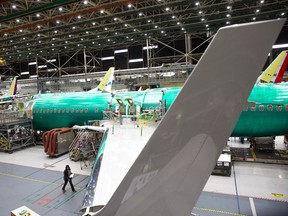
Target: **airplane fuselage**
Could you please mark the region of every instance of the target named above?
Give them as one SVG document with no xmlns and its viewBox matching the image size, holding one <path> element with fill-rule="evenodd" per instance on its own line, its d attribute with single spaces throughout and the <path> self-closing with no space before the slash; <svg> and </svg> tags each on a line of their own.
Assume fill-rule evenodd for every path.
<svg viewBox="0 0 288 216">
<path fill-rule="evenodd" d="M 97 93 L 67 94 L 64 96 L 60 94 L 53 96 L 40 98 L 30 102 L 33 103 L 33 128 L 39 130 L 49 130 L 53 128 L 67 127 L 71 127 L 75 125 L 79 125 L 88 124 L 90 120 L 103 120 L 106 116 L 104 111 L 110 111 L 115 112 L 119 105 L 115 98 L 121 98 L 125 105 L 123 109 L 127 112 L 129 105 L 125 99 L 132 98 L 135 105 L 139 109 L 137 114 L 153 110 L 157 113 L 160 107 L 161 103 L 165 102 L 165 107 L 167 111 L 182 88 L 176 87 L 172 88 L 155 89 L 141 92 L 120 92 L 115 94 L 105 93 Z M 243 110 L 236 124 L 231 136 L 240 137 L 273 136 L 288 134 L 288 85 L 284 84 L 256 84 L 247 100 L 253 104 Z"/>
</svg>

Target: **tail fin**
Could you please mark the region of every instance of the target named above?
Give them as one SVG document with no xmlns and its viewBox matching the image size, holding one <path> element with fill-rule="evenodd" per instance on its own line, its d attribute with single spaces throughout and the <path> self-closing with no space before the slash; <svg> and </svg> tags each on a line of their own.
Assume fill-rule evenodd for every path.
<svg viewBox="0 0 288 216">
<path fill-rule="evenodd" d="M 260 77 L 260 81 L 267 83 L 273 82 L 274 83 L 278 83 L 282 82 L 283 77 L 288 61 L 288 50 L 284 50 L 286 51 L 282 51 L 278 56 L 267 68 L 262 74 Z"/>
<path fill-rule="evenodd" d="M 131 215 L 136 216 L 159 215 L 186 215 L 190 214 L 198 199 L 232 130 L 241 112 L 247 103 L 247 99 L 258 75 L 258 73 L 266 59 L 267 54 L 270 50 L 286 20 L 274 20 L 228 26 L 220 28 L 185 83 L 177 97 L 159 124 L 136 160 L 106 205 L 94 215 L 101 216 L 124 216 Z M 214 71 L 216 73 L 208 73 Z"/>
<path fill-rule="evenodd" d="M 96 86 L 98 87 L 89 91 L 89 92 L 102 91 L 110 92 L 112 87 L 112 82 L 114 74 L 114 67 L 110 67 L 109 69 L 98 86 Z"/>
<path fill-rule="evenodd" d="M 12 96 L 16 94 L 17 90 L 17 77 L 14 77 L 10 87 L 8 91 L 5 95 L 6 96 Z"/>
</svg>

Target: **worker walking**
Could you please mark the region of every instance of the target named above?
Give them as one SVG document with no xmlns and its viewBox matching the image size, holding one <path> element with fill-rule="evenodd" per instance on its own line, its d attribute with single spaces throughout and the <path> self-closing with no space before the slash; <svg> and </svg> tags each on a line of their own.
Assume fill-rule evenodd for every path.
<svg viewBox="0 0 288 216">
<path fill-rule="evenodd" d="M 77 192 L 76 191 L 72 182 L 72 179 L 74 174 L 72 173 L 69 165 L 66 165 L 64 172 L 64 185 L 63 185 L 62 189 L 65 193 L 65 188 L 68 182 L 69 181 L 71 188 L 73 192 Z"/>
</svg>

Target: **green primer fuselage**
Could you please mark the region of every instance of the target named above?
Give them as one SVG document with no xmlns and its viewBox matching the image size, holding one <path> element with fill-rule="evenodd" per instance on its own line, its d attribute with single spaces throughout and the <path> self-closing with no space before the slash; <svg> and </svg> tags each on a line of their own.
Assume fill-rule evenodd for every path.
<svg viewBox="0 0 288 216">
<path fill-rule="evenodd" d="M 118 105 L 116 98 L 121 98 L 125 105 L 125 111 L 129 106 L 128 102 L 124 99 L 132 98 L 135 105 L 139 107 L 141 111 L 148 110 L 157 110 L 160 101 L 165 103 L 167 111 L 182 88 L 178 87 L 171 88 L 156 89 L 140 92 L 119 92 L 115 94 L 105 93 L 80 93 L 58 94 L 53 96 L 41 97 L 29 103 L 34 103 L 32 111 L 33 115 L 33 128 L 39 130 L 49 130 L 53 128 L 66 127 L 71 127 L 75 125 L 82 125 L 90 120 L 103 120 L 104 116 L 103 111 L 111 109 L 114 111 Z M 231 136 L 242 137 L 269 136 L 274 136 L 288 134 L 288 85 L 284 84 L 259 84 L 254 86 L 250 95 L 248 101 L 256 104 L 256 106 L 251 106 L 242 112 L 231 135 Z M 198 101 L 191 101 L 196 103 Z"/>
</svg>

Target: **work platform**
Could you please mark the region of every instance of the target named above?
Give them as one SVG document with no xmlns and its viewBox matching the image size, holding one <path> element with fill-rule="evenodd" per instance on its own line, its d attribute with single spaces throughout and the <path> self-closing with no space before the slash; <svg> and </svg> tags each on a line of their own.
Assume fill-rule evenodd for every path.
<svg viewBox="0 0 288 216">
<path fill-rule="evenodd" d="M 287 146 L 284 141 L 284 137 L 283 136 L 279 136 L 275 138 L 275 143 L 274 145 L 275 149 L 271 150 L 266 149 L 268 150 L 262 150 L 251 148 L 250 147 L 250 143 L 247 139 L 243 143 L 237 138 L 230 138 L 227 143 L 230 147 L 231 153 L 231 157 L 232 161 L 253 162 L 261 163 L 274 164 L 280 164 L 287 165 L 288 163 L 288 153 Z"/>
<path fill-rule="evenodd" d="M 33 145 L 35 145 L 34 138 L 34 133 L 32 125 L 32 120 L 25 117 L 24 113 L 25 112 L 21 111 L 4 110 L 0 111 L 0 150 L 3 151 L 11 153 L 15 150 L 21 148 Z"/>
<path fill-rule="evenodd" d="M 241 161 L 258 162 L 276 164 L 288 164 L 288 151 L 284 150 L 264 151 L 254 151 L 253 149 L 249 148 L 231 148 L 230 147 L 232 160 L 237 161 Z"/>
</svg>

